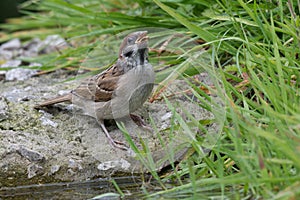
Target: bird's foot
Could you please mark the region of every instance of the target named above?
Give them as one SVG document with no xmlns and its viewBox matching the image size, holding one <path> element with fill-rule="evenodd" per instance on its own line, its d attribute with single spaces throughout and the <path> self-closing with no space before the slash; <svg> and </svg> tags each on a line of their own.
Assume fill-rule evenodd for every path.
<svg viewBox="0 0 300 200">
<path fill-rule="evenodd" d="M 104 121 L 98 121 L 98 122 L 100 125 L 103 131 L 108 139 L 109 142 L 112 147 L 120 149 L 126 151 L 130 149 L 125 145 L 125 143 L 115 140 L 111 137 L 106 128 L 103 122 Z"/>
<path fill-rule="evenodd" d="M 134 114 L 130 114 L 131 119 L 139 126 L 148 131 L 152 132 L 153 130 L 150 126 L 146 124 L 144 120 L 139 116 Z"/>
<path fill-rule="evenodd" d="M 115 140 L 114 140 L 109 136 L 108 138 L 109 142 L 112 147 L 120 149 L 126 151 L 129 149 L 126 145 L 125 143 Z"/>
</svg>

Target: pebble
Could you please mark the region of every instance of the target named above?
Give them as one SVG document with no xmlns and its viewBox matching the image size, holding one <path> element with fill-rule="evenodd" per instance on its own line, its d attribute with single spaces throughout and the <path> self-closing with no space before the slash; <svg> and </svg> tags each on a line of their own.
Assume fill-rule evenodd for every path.
<svg viewBox="0 0 300 200">
<path fill-rule="evenodd" d="M 42 174 L 43 172 L 43 167 L 37 164 L 31 163 L 33 164 L 30 164 L 27 168 L 28 178 L 30 179 L 37 175 Z"/>
<path fill-rule="evenodd" d="M 5 77 L 6 81 L 15 81 L 15 80 L 19 81 L 23 81 L 28 79 L 37 73 L 37 71 L 36 70 L 20 68 L 15 68 L 17 69 L 12 69 L 6 72 L 6 73 Z"/>
<path fill-rule="evenodd" d="M 79 171 L 83 169 L 83 168 L 79 162 L 81 161 L 76 161 L 73 159 L 69 159 L 69 161 L 68 168 L 72 170 L 73 171 Z"/>
<path fill-rule="evenodd" d="M 22 61 L 20 60 L 9 60 L 0 66 L 1 68 L 8 67 L 17 67 L 21 65 Z"/>
<path fill-rule="evenodd" d="M 13 39 L 5 43 L 3 43 L 0 47 L 1 50 L 10 50 L 8 51 L 19 49 L 21 48 L 21 43 L 20 39 L 16 38 L 14 39 Z"/>
<path fill-rule="evenodd" d="M 49 125 L 55 128 L 58 126 L 58 123 L 55 122 L 50 119 L 54 116 L 52 114 L 48 113 L 43 110 L 39 110 L 39 112 L 43 114 L 43 115 L 40 119 L 42 125 L 46 126 Z"/>
<path fill-rule="evenodd" d="M 28 159 L 29 161 L 34 162 L 41 162 L 45 160 L 44 154 L 43 156 L 42 154 L 38 152 L 27 148 L 22 146 L 21 146 L 15 150 L 22 156 Z"/>
<path fill-rule="evenodd" d="M 38 55 L 39 49 L 40 44 L 41 46 L 42 41 L 38 38 L 33 38 L 32 40 L 27 43 L 25 43 L 23 47 L 24 51 L 23 56 L 29 57 L 33 57 Z"/>
<path fill-rule="evenodd" d="M 102 171 L 106 171 L 112 169 L 119 169 L 128 170 L 131 165 L 129 162 L 123 159 L 121 159 L 119 160 L 109 161 L 101 163 L 98 165 L 97 169 Z"/>
<path fill-rule="evenodd" d="M 39 48 L 39 52 L 43 54 L 45 54 L 59 50 L 68 47 L 68 45 L 64 38 L 58 35 L 48 35 L 45 40 L 40 43 Z"/>
<path fill-rule="evenodd" d="M 60 165 L 53 165 L 52 167 L 51 165 L 50 174 L 52 175 L 59 171 L 60 167 Z"/>
<path fill-rule="evenodd" d="M 58 123 L 55 122 L 48 118 L 44 116 L 43 115 L 40 119 L 42 125 L 46 126 L 47 125 L 51 126 L 55 128 L 58 126 Z"/>
</svg>

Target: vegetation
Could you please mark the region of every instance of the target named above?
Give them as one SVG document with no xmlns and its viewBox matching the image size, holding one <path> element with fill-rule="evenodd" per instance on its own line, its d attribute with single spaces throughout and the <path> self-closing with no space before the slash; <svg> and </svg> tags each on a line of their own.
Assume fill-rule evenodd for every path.
<svg viewBox="0 0 300 200">
<path fill-rule="evenodd" d="M 194 39 L 198 43 L 186 52 L 190 53 L 196 50 L 205 50 L 205 60 L 193 61 L 194 71 L 187 67 L 181 54 L 172 53 L 165 56 L 163 63 L 158 61 L 162 56 L 152 50 L 150 60 L 157 64 L 155 68 L 158 72 L 157 83 L 166 83 L 174 78 L 184 77 L 190 80 L 202 69 L 207 71 L 214 79 L 214 86 L 201 84 L 202 88 L 190 82 L 194 96 L 201 101 L 199 105 L 206 109 L 213 108 L 204 104 L 203 99 L 213 101 L 208 93 L 218 94 L 222 100 L 222 117 L 213 109 L 216 118 L 220 117 L 221 134 L 209 154 L 203 156 L 200 151 L 202 143 L 201 139 L 190 141 L 194 153 L 183 161 L 177 169 L 175 165 L 172 173 L 162 178 L 153 172 L 153 177 L 160 182 L 161 190 L 157 192 L 143 190 L 149 198 L 186 198 L 191 197 L 204 198 L 249 199 L 262 197 L 268 199 L 296 199 L 300 194 L 300 66 L 299 58 L 300 50 L 300 2 L 288 0 L 271 1 L 195 0 L 184 1 L 180 0 L 144 0 L 125 1 L 121 0 L 74 0 L 70 1 L 58 0 L 31 1 L 22 4 L 24 13 L 29 14 L 21 18 L 9 20 L 9 23 L 0 25 L 5 30 L 0 38 L 2 42 L 14 37 L 26 39 L 36 36 L 43 37 L 49 34 L 58 33 L 67 39 L 74 46 L 57 54 L 35 58 L 37 62 L 43 63 L 43 70 L 50 71 L 62 68 L 75 69 L 79 66 L 83 66 L 82 59 L 109 35 L 114 35 L 120 32 L 149 27 L 170 29 Z M 175 115 L 173 126 L 180 124 L 180 130 L 190 132 L 194 127 L 203 128 L 204 124 L 191 117 L 192 124 Z M 178 186 L 166 184 L 170 180 L 178 181 Z M 166 65 L 172 66 L 170 71 L 162 70 Z M 159 36 L 163 37 L 166 32 L 162 31 Z M 174 68 L 182 74 L 174 73 Z M 206 88 L 209 92 L 202 89 Z"/>
</svg>

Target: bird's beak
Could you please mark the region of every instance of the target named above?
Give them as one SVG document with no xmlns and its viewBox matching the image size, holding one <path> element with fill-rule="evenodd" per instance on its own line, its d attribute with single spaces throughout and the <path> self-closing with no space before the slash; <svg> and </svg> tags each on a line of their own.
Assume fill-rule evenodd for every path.
<svg viewBox="0 0 300 200">
<path fill-rule="evenodd" d="M 147 35 L 147 31 L 143 31 L 145 32 L 142 32 L 138 39 L 134 42 L 136 43 L 140 43 L 148 40 L 149 37 Z"/>
</svg>

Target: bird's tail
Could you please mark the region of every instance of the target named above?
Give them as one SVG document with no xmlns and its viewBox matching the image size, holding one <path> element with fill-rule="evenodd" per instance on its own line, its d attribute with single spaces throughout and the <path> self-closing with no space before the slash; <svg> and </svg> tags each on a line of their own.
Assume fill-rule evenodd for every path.
<svg viewBox="0 0 300 200">
<path fill-rule="evenodd" d="M 60 96 L 55 97 L 47 100 L 35 106 L 34 107 L 34 108 L 39 109 L 39 108 L 51 105 L 58 103 L 69 101 L 71 102 L 72 98 L 72 94 L 70 93 Z"/>
</svg>

